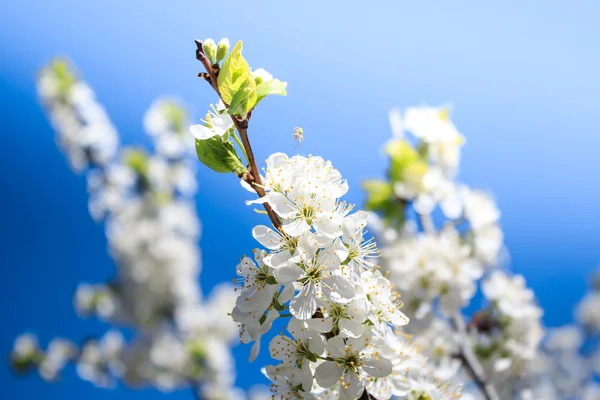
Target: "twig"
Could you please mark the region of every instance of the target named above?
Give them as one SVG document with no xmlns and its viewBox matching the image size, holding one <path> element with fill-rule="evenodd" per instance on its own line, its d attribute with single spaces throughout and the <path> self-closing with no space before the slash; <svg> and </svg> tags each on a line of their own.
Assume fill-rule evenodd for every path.
<svg viewBox="0 0 600 400">
<path fill-rule="evenodd" d="M 468 371 L 486 399 L 487 400 L 501 400 L 497 392 L 493 385 L 489 381 L 484 370 L 468 342 L 468 335 L 466 326 L 462 313 L 458 312 L 451 316 L 451 321 L 455 329 L 460 334 L 460 341 L 459 345 L 460 349 L 459 357 L 463 362 L 463 364 Z"/>
<path fill-rule="evenodd" d="M 419 219 L 421 223 L 422 230 L 426 233 L 434 233 L 435 231 L 435 226 L 432 219 L 430 214 L 426 214 L 416 213 L 419 215 Z"/>
<path fill-rule="evenodd" d="M 247 156 L 248 164 L 248 173 L 242 178 L 255 190 L 259 197 L 264 197 L 266 193 L 263 187 L 262 180 L 257 166 L 252 148 L 249 139 L 247 131 L 251 114 L 251 110 L 244 119 L 239 119 L 235 116 L 231 115 L 232 119 L 241 139 L 243 147 Z M 217 76 L 214 70 L 204 52 L 201 41 L 196 40 L 196 58 L 202 63 L 206 70 L 208 76 L 203 75 L 207 81 L 219 96 L 227 108 L 229 106 L 222 98 L 218 85 Z M 269 204 L 265 202 L 263 205 L 271 221 L 275 227 L 283 233 L 281 222 Z"/>
<path fill-rule="evenodd" d="M 193 396 L 195 400 L 202 400 L 202 396 L 199 389 L 198 385 L 194 382 L 190 382 L 191 384 L 191 389 Z"/>
</svg>

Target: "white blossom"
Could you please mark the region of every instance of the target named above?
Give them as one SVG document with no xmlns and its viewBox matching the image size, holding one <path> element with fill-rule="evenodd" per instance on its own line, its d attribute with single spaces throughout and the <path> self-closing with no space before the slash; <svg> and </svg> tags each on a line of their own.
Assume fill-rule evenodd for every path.
<svg viewBox="0 0 600 400">
<path fill-rule="evenodd" d="M 233 126 L 233 121 L 230 115 L 226 111 L 224 104 L 220 100 L 216 107 L 213 107 L 212 112 L 208 113 L 205 121 L 201 124 L 192 125 L 189 130 L 197 140 L 206 140 L 216 136 L 222 136 L 230 130 Z"/>
</svg>

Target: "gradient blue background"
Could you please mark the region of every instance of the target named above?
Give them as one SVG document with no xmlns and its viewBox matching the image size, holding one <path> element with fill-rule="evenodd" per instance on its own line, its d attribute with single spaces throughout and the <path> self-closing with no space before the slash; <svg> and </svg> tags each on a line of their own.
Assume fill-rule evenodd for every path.
<svg viewBox="0 0 600 400">
<path fill-rule="evenodd" d="M 142 115 L 157 95 L 174 94 L 187 103 L 198 119 L 215 96 L 195 75 L 201 68 L 194 58 L 194 38 L 244 39 L 246 56 L 253 67 L 263 67 L 289 83 L 289 97 L 268 99 L 253 117 L 251 135 L 260 160 L 275 151 L 293 152 L 292 126 L 303 126 L 307 138 L 298 151 L 319 154 L 332 160 L 348 179 L 352 189 L 348 200 L 361 204 L 363 197 L 358 185 L 363 178 L 382 176 L 386 163 L 379 150 L 389 135 L 387 112 L 391 107 L 450 102 L 454 108 L 453 118 L 467 138 L 461 177 L 466 183 L 493 191 L 502 211 L 502 222 L 515 271 L 525 274 L 546 311 L 544 322 L 552 326 L 571 320 L 571 308 L 585 290 L 585 277 L 599 261 L 600 211 L 597 204 L 600 193 L 598 179 L 600 143 L 598 116 L 600 101 L 599 4 L 594 1 L 519 1 L 487 2 L 476 1 L 288 2 L 225 2 L 219 7 L 198 1 L 3 1 L 0 17 L 0 299 L 4 316 L 0 335 L 0 354 L 7 355 L 16 334 L 32 329 L 44 343 L 57 334 L 79 340 L 105 329 L 104 323 L 77 319 L 70 301 L 78 281 L 101 282 L 110 276 L 114 267 L 106 252 L 103 230 L 89 218 L 84 178 L 72 174 L 54 143 L 54 135 L 36 101 L 34 79 L 36 70 L 58 53 L 70 56 L 110 113 L 126 144 L 148 142 L 142 130 Z M 199 167 L 198 209 L 203 223 L 203 287 L 207 292 L 215 283 L 231 279 L 238 257 L 255 246 L 249 231 L 261 218 L 242 204 L 247 195 L 235 180 Z M 15 380 L 4 362 L 0 362 L 0 399 L 158 399 L 162 395 L 152 391 L 133 392 L 123 387 L 105 392 L 77 379 L 70 369 L 60 384 L 47 385 L 36 376 Z M 241 387 L 263 381 L 257 369 L 267 358 L 247 366 L 248 347 L 235 348 Z M 169 396 L 174 399 L 191 399 L 187 391 Z"/>
</svg>

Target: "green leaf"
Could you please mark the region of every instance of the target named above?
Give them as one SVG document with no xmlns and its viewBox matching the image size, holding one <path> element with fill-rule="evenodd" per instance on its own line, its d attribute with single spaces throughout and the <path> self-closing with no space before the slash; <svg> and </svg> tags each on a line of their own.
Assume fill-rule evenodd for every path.
<svg viewBox="0 0 600 400">
<path fill-rule="evenodd" d="M 375 211 L 381 213 L 385 221 L 386 225 L 398 227 L 402 225 L 404 221 L 406 203 L 398 199 L 395 195 L 392 184 L 388 182 L 380 180 L 368 180 L 363 183 L 363 187 L 367 193 L 366 208 L 371 211 Z"/>
<path fill-rule="evenodd" d="M 232 115 L 239 115 L 245 118 L 247 112 L 251 110 L 255 105 L 257 101 L 257 88 L 254 79 L 248 77 L 246 80 L 234 95 L 231 101 L 228 112 Z"/>
<path fill-rule="evenodd" d="M 187 117 L 186 112 L 180 105 L 173 101 L 168 101 L 164 106 L 164 111 L 176 132 L 180 133 L 186 131 L 186 127 Z"/>
<path fill-rule="evenodd" d="M 219 73 L 217 81 L 222 98 L 225 103 L 230 104 L 232 101 L 235 94 L 246 81 L 250 74 L 250 68 L 247 62 L 241 54 L 242 48 L 242 41 L 238 41 L 225 61 Z"/>
<path fill-rule="evenodd" d="M 206 140 L 196 140 L 196 150 L 199 160 L 205 165 L 215 171 L 221 173 L 225 173 L 232 172 L 238 174 L 246 173 L 246 170 L 235 150 L 232 143 L 231 143 L 218 135 Z"/>
<path fill-rule="evenodd" d="M 124 160 L 125 164 L 135 171 L 139 176 L 145 175 L 147 171 L 148 158 L 144 151 L 139 149 L 129 149 L 124 152 Z"/>
<path fill-rule="evenodd" d="M 391 162 L 389 171 L 390 179 L 393 181 L 399 181 L 404 182 L 409 181 L 414 184 L 418 184 L 427 170 L 427 165 L 422 159 L 418 151 L 413 148 L 409 143 L 403 140 L 396 140 L 389 143 L 385 148 L 386 153 L 390 156 Z"/>
<path fill-rule="evenodd" d="M 368 180 L 363 183 L 363 187 L 367 194 L 367 202 L 366 207 L 370 210 L 380 210 L 383 204 L 388 201 L 393 194 L 393 188 L 391 184 L 387 182 L 380 180 Z"/>
<path fill-rule="evenodd" d="M 282 82 L 276 78 L 271 80 L 262 82 L 258 85 L 256 90 L 258 99 L 257 103 L 261 101 L 265 97 L 268 95 L 277 95 L 286 96 L 287 94 L 286 88 L 288 83 Z"/>
</svg>

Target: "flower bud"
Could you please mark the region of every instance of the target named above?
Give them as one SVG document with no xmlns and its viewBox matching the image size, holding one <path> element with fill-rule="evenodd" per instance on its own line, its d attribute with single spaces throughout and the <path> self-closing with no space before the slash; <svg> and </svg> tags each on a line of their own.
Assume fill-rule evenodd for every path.
<svg viewBox="0 0 600 400">
<path fill-rule="evenodd" d="M 216 54 L 216 63 L 218 63 L 225 58 L 228 52 L 229 52 L 230 46 L 229 40 L 226 38 L 222 38 L 218 44 Z"/>
<path fill-rule="evenodd" d="M 273 76 L 268 72 L 262 68 L 252 71 L 252 73 L 254 77 L 256 85 L 258 85 L 264 82 L 273 80 Z"/>
<path fill-rule="evenodd" d="M 206 39 L 203 43 L 203 48 L 206 55 L 211 64 L 215 64 L 216 60 L 217 51 L 217 47 L 214 41 L 215 40 L 208 38 L 210 39 Z"/>
</svg>

